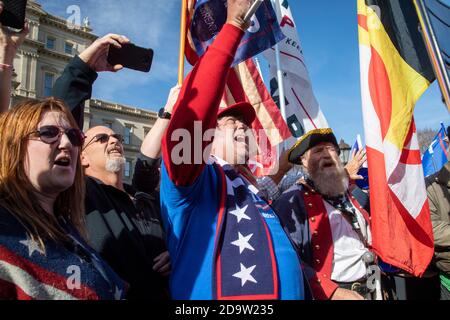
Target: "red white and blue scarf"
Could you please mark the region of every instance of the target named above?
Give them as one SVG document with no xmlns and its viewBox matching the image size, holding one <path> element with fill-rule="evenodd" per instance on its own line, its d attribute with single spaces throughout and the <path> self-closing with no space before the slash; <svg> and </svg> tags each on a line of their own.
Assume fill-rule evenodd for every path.
<svg viewBox="0 0 450 320">
<path fill-rule="evenodd" d="M 257 189 L 238 173 L 228 164 L 216 160 L 215 167 L 221 178 L 222 185 L 221 190 L 222 194 L 216 233 L 215 254 L 213 278 L 213 290 L 214 298 L 218 300 L 254 300 L 279 299 L 278 273 L 272 238 L 263 216 L 267 214 L 273 214 L 271 207 L 257 195 Z"/>
</svg>

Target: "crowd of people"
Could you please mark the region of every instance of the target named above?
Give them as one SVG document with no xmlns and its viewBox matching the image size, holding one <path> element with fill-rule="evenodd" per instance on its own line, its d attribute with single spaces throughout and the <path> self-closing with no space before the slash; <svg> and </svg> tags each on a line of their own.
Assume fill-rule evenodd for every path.
<svg viewBox="0 0 450 320">
<path fill-rule="evenodd" d="M 80 299 L 214 300 L 219 299 L 345 300 L 394 299 L 396 295 L 392 279 L 386 272 L 381 272 L 381 288 L 368 285 L 368 268 L 377 264 L 377 258 L 371 251 L 369 194 L 356 187 L 359 169 L 366 159 L 363 151 L 358 152 L 345 168 L 339 157 L 340 150 L 332 129 L 319 129 L 306 133 L 292 148 L 281 155 L 279 169 L 274 175 L 256 179 L 249 169 L 249 133 L 256 116 L 253 106 L 244 100 L 224 109 L 219 108 L 228 73 L 239 44 L 248 25 L 243 18 L 249 7 L 248 0 L 228 0 L 228 19 L 217 38 L 186 78 L 183 85 L 172 88 L 164 110 L 143 142 L 131 185 L 124 184 L 123 172 L 125 163 L 122 135 L 105 126 L 94 127 L 83 133 L 85 101 L 91 98 L 92 88 L 99 72 L 119 72 L 123 66 L 107 64 L 107 55 L 109 46 L 119 47 L 131 41 L 123 36 L 110 34 L 98 39 L 82 53 L 71 60 L 53 88 L 53 97 L 42 100 L 28 100 L 9 109 L 14 56 L 27 35 L 28 29 L 15 33 L 0 25 L 0 299 L 49 300 Z M 429 180 L 428 188 L 436 245 L 436 258 L 433 265 L 439 273 L 443 299 L 450 299 L 450 168 L 448 163 L 441 172 Z M 211 129 L 215 134 L 207 141 L 195 141 L 180 153 L 179 140 L 173 138 L 180 129 L 202 138 Z M 195 134 L 198 121 L 202 124 L 200 134 Z"/>
</svg>

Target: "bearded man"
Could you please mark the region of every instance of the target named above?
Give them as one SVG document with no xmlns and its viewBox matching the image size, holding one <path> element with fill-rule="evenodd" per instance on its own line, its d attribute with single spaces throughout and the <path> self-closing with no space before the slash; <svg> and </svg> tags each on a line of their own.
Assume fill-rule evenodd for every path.
<svg viewBox="0 0 450 320">
<path fill-rule="evenodd" d="M 364 295 L 369 293 L 366 283 L 367 265 L 365 259 L 372 256 L 368 249 L 371 241 L 371 236 L 369 228 L 369 215 L 361 206 L 351 194 L 348 174 L 339 158 L 340 150 L 336 139 L 331 129 L 319 129 L 311 131 L 302 137 L 288 153 L 289 161 L 294 164 L 302 165 L 306 174 L 306 178 L 287 191 L 275 202 L 273 206 L 296 248 L 304 264 L 304 269 L 310 281 L 311 288 L 315 299 L 323 300 L 327 299 L 338 300 L 362 300 Z"/>
<path fill-rule="evenodd" d="M 159 196 L 155 190 L 159 182 L 159 160 L 140 155 L 134 167 L 132 185 L 124 184 L 123 179 L 125 165 L 123 137 L 108 127 L 98 126 L 87 131 L 85 142 L 80 156 L 86 177 L 86 196 L 85 203 L 86 219 L 90 243 L 129 286 L 125 298 L 129 300 L 170 300 L 168 287 L 170 268 L 170 258 L 165 245 L 165 235 L 161 223 Z M 81 129 L 83 127 L 86 101 L 91 98 L 93 85 L 98 76 L 98 72 L 115 72 L 123 69 L 121 65 L 108 65 L 107 54 L 110 46 L 120 47 L 130 41 L 123 36 L 110 34 L 98 39 L 79 55 L 71 60 L 54 86 L 54 96 L 66 102 Z"/>
<path fill-rule="evenodd" d="M 140 299 L 163 300 L 169 298 L 168 285 L 168 274 L 170 270 L 170 259 L 166 250 L 164 234 L 158 219 L 154 218 L 157 202 L 148 194 L 134 190 L 132 186 L 123 183 L 123 173 L 126 160 L 124 156 L 123 137 L 109 128 L 100 126 L 91 129 L 86 132 L 86 139 L 81 155 L 81 162 L 86 176 L 86 219 L 89 235 L 92 245 L 121 277 L 129 284 L 127 299 Z"/>
</svg>

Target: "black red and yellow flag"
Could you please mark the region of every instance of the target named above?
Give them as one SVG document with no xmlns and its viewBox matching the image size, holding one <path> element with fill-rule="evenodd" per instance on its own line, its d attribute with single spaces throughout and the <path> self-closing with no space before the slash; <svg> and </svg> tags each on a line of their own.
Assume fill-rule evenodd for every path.
<svg viewBox="0 0 450 320">
<path fill-rule="evenodd" d="M 386 262 L 417 276 L 424 273 L 431 260 L 434 251 L 432 230 L 419 146 L 413 116 L 414 108 L 417 101 L 435 78 L 419 26 L 419 20 L 412 0 L 358 0 L 358 21 L 361 67 L 361 79 L 364 121 L 369 167 L 371 206 L 372 210 L 372 243 L 374 251 Z"/>
</svg>

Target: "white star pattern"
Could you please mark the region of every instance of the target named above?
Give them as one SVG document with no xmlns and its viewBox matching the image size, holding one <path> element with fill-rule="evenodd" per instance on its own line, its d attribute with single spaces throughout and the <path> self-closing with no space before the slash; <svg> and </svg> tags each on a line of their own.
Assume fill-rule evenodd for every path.
<svg viewBox="0 0 450 320">
<path fill-rule="evenodd" d="M 249 268 L 247 268 L 241 263 L 240 265 L 241 271 L 233 275 L 233 277 L 235 277 L 241 279 L 241 285 L 243 288 L 247 281 L 254 282 L 252 283 L 257 283 L 257 282 L 253 276 L 251 274 L 256 267 L 256 265 L 253 266 Z"/>
<path fill-rule="evenodd" d="M 238 204 L 237 206 L 236 204 L 236 210 L 230 211 L 230 215 L 231 214 L 236 216 L 238 221 L 236 222 L 240 223 L 242 219 L 249 220 L 251 220 L 252 219 L 245 214 L 245 213 L 248 207 L 248 205 L 243 208 L 239 208 Z"/>
<path fill-rule="evenodd" d="M 239 238 L 239 239 L 231 243 L 231 244 L 239 247 L 240 254 L 242 254 L 245 249 L 248 249 L 252 251 L 256 251 L 255 250 L 249 243 L 250 239 L 252 238 L 253 234 L 251 234 L 245 237 L 239 232 L 238 234 Z"/>
<path fill-rule="evenodd" d="M 122 296 L 122 290 L 120 290 L 117 286 L 115 289 L 115 300 L 121 300 Z"/>
<path fill-rule="evenodd" d="M 236 189 L 241 186 L 246 186 L 246 185 L 243 180 L 244 179 L 242 179 L 238 177 L 237 179 L 236 177 L 236 179 L 232 181 L 230 179 L 232 187 L 235 189 Z"/>
<path fill-rule="evenodd" d="M 32 257 L 33 253 L 36 251 L 40 253 L 42 255 L 46 254 L 45 253 L 41 248 L 37 242 L 27 236 L 27 239 L 19 242 L 28 248 L 29 256 L 30 257 Z"/>
</svg>

